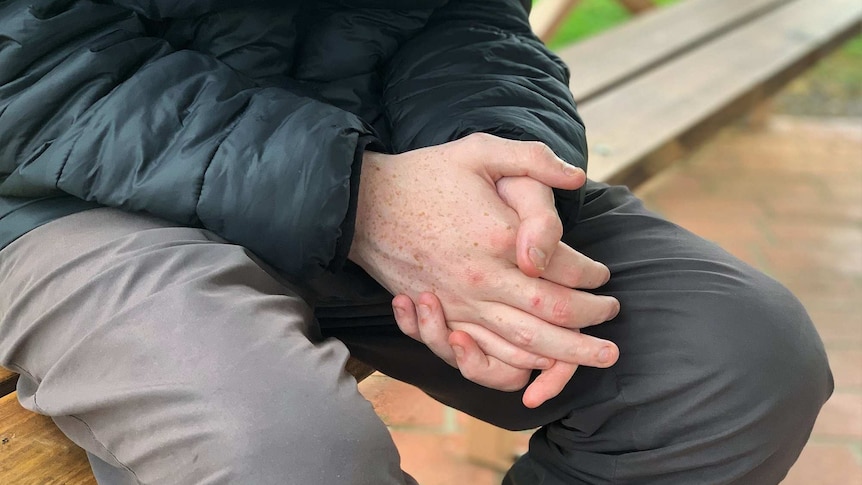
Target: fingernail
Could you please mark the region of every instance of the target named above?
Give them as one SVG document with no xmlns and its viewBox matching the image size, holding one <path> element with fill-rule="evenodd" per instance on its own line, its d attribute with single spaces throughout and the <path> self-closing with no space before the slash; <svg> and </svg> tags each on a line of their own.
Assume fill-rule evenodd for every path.
<svg viewBox="0 0 862 485">
<path fill-rule="evenodd" d="M 536 362 L 536 366 L 539 368 L 546 368 L 550 366 L 550 360 L 546 358 L 538 358 Z"/>
<path fill-rule="evenodd" d="M 463 348 L 457 345 L 453 345 L 452 347 L 457 359 L 459 359 L 459 360 L 463 358 L 464 350 Z"/>
<path fill-rule="evenodd" d="M 579 168 L 564 162 L 563 170 L 566 176 L 575 176 L 581 173 L 583 171 Z"/>
<path fill-rule="evenodd" d="M 420 304 L 419 306 L 418 304 L 418 312 L 420 317 L 423 318 L 427 318 L 431 316 L 431 310 L 429 306 L 424 304 Z"/>
<path fill-rule="evenodd" d="M 404 312 L 404 311 L 401 307 L 393 305 L 393 311 L 396 317 L 396 318 L 400 318 L 403 316 Z"/>
<path fill-rule="evenodd" d="M 599 362 L 605 364 L 605 363 L 609 363 L 611 359 L 611 350 L 607 347 L 603 347 L 600 351 L 598 355 L 598 358 Z"/>
<path fill-rule="evenodd" d="M 544 270 L 546 266 L 546 255 L 541 249 L 534 247 L 530 247 L 528 254 L 530 259 L 539 270 Z"/>
</svg>

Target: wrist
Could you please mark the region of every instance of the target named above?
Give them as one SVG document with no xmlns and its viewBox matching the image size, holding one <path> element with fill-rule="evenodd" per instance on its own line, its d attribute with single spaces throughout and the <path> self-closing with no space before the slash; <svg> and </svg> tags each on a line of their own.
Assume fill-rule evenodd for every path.
<svg viewBox="0 0 862 485">
<path fill-rule="evenodd" d="M 386 155 L 377 152 L 365 151 L 362 160 L 362 171 L 359 178 L 353 239 L 348 256 L 349 260 L 364 268 L 366 259 L 362 256 L 367 252 L 370 243 L 368 231 L 370 220 L 373 216 L 374 211 L 373 204 L 373 194 L 381 173 L 381 161 Z"/>
</svg>

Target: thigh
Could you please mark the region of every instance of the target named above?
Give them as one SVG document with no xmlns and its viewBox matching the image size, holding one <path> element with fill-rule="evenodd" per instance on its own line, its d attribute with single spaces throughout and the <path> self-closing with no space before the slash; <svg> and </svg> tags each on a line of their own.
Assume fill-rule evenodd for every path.
<svg viewBox="0 0 862 485">
<path fill-rule="evenodd" d="M 533 411 L 520 404 L 521 393 L 501 393 L 469 383 L 416 342 L 399 335 L 393 324 L 369 329 L 338 330 L 353 353 L 385 372 L 416 385 L 440 401 L 499 426 L 515 430 L 545 426 L 534 438 L 527 458 L 533 465 L 534 479 L 512 483 L 603 483 L 615 477 L 621 483 L 651 483 L 663 475 L 668 483 L 727 483 L 778 456 L 783 464 L 771 469 L 772 477 L 795 458 L 831 385 L 823 347 L 802 306 L 782 286 L 714 245 L 648 211 L 626 188 L 590 183 L 578 223 L 564 237 L 565 243 L 610 267 L 612 280 L 597 292 L 617 296 L 623 309 L 615 320 L 583 331 L 618 343 L 621 354 L 619 362 L 610 369 L 580 368 L 560 395 Z M 778 453 L 778 446 L 763 436 L 792 443 L 790 451 Z M 782 433 L 790 421 L 795 434 Z"/>
<path fill-rule="evenodd" d="M 20 372 L 19 398 L 25 407 L 52 417 L 66 434 L 90 453 L 99 464 L 115 467 L 110 473 L 101 465 L 99 474 L 119 474 L 144 483 L 335 483 L 339 476 L 353 476 L 356 483 L 405 483 L 390 436 L 343 367 L 349 354 L 342 344 L 315 337 L 312 312 L 295 290 L 277 277 L 244 248 L 228 244 L 205 230 L 173 226 L 163 221 L 106 208 L 71 215 L 32 231 L 1 252 L 0 271 L 0 364 Z"/>
</svg>

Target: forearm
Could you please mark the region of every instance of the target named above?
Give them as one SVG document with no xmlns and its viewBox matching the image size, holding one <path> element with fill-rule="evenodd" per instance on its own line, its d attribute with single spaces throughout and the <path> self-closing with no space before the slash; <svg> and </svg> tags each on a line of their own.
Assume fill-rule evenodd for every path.
<svg viewBox="0 0 862 485">
<path fill-rule="evenodd" d="M 352 114 L 281 88 L 265 88 L 211 55 L 187 49 L 179 50 L 163 39 L 153 36 L 135 14 L 111 6 L 76 3 L 46 19 L 37 17 L 24 1 L 7 4 L 7 14 L 21 20 L 0 26 L 0 34 L 17 42 L 19 47 L 0 52 L 3 79 L 0 88 L 0 152 L 3 195 L 32 197 L 61 191 L 81 199 L 133 211 L 144 211 L 181 224 L 204 226 L 231 241 L 245 245 L 273 265 L 291 275 L 306 277 L 345 258 L 350 239 L 358 170 L 365 146 L 375 141 L 366 125 Z M 80 31 L 66 33 L 56 19 L 75 25 Z M 55 28 L 61 41 L 53 42 Z"/>
</svg>

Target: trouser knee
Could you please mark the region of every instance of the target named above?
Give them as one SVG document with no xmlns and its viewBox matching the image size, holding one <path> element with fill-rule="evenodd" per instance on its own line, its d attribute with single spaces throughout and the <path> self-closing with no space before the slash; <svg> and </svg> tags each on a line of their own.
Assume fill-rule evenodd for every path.
<svg viewBox="0 0 862 485">
<path fill-rule="evenodd" d="M 212 450 L 210 465 L 215 473 L 233 477 L 237 483 L 346 483 L 353 484 L 402 483 L 397 451 L 387 430 L 367 403 L 344 403 L 335 401 L 311 403 L 301 409 L 286 407 L 275 413 L 270 403 L 256 404 L 255 399 L 268 400 L 265 395 L 236 405 L 243 409 L 239 418 L 217 424 L 221 438 L 214 441 L 218 449 Z M 292 477 L 287 482 L 283 477 Z"/>
<path fill-rule="evenodd" d="M 801 303 L 785 288 L 776 282 L 763 277 L 757 292 L 741 295 L 736 304 L 748 311 L 749 330 L 726 345 L 744 346 L 744 351 L 732 353 L 736 358 L 727 361 L 730 407 L 746 418 L 741 423 L 741 432 L 752 445 L 758 443 L 763 463 L 749 472 L 744 479 L 751 483 L 768 483 L 779 480 L 796 459 L 807 441 L 820 409 L 833 391 L 834 383 L 823 344 Z"/>
<path fill-rule="evenodd" d="M 744 284 L 698 294 L 696 304 L 688 301 L 686 308 L 668 316 L 677 321 L 661 330 L 653 318 L 621 351 L 621 361 L 609 371 L 594 370 L 596 388 L 589 394 L 572 394 L 573 411 L 539 431 L 531 441 L 530 451 L 510 473 L 511 483 L 599 483 L 606 479 L 619 483 L 778 483 L 801 452 L 819 411 L 832 391 L 832 378 L 822 343 L 802 306 L 784 287 L 764 276 L 753 273 Z M 638 327 L 638 316 L 629 315 L 632 328 Z"/>
</svg>

